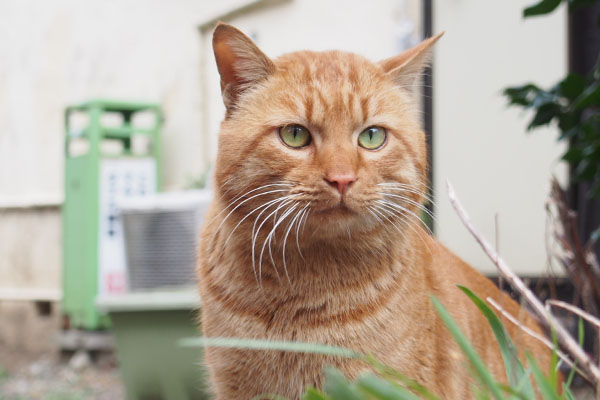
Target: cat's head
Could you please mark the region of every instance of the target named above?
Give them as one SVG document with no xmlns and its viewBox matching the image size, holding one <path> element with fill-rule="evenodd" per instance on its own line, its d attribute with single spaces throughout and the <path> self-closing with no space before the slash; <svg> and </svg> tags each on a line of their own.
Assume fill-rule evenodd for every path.
<svg viewBox="0 0 600 400">
<path fill-rule="evenodd" d="M 319 237 L 366 231 L 381 225 L 402 229 L 419 214 L 427 186 L 427 160 L 425 136 L 421 128 L 416 97 L 413 92 L 413 84 L 427 64 L 430 57 L 430 48 L 441 35 L 436 36 L 397 56 L 374 63 L 358 55 L 336 51 L 320 52 L 301 51 L 270 59 L 244 34 L 230 25 L 219 24 L 214 31 L 213 46 L 219 72 L 226 115 L 221 127 L 215 178 L 217 194 L 233 213 L 252 222 L 279 221 L 282 234 L 289 228 L 294 232 L 304 221 Z"/>
</svg>

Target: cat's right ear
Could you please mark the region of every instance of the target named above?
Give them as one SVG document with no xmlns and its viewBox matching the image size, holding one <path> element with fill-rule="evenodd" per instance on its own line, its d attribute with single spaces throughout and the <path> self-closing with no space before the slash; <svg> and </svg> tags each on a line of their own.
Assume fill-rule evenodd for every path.
<svg viewBox="0 0 600 400">
<path fill-rule="evenodd" d="M 398 86 L 412 92 L 416 81 L 426 67 L 430 64 L 432 54 L 432 46 L 443 36 L 445 32 L 441 32 L 436 35 L 425 40 L 416 46 L 407 50 L 396 56 L 380 61 L 379 65 L 390 79 Z"/>
<path fill-rule="evenodd" d="M 219 73 L 221 78 L 221 88 L 223 100 L 228 114 L 234 109 L 240 96 L 244 91 L 267 78 L 276 68 L 274 63 L 256 46 L 252 40 L 239 30 L 230 25 L 219 22 L 216 27 L 213 34 L 213 48 Z"/>
</svg>

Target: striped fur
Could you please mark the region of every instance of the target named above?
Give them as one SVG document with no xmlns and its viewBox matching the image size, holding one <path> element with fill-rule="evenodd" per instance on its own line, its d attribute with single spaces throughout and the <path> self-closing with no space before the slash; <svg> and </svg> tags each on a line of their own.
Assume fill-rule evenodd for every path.
<svg viewBox="0 0 600 400">
<path fill-rule="evenodd" d="M 215 177 L 215 197 L 201 235 L 198 269 L 199 285 L 203 302 L 202 325 L 204 336 L 292 340 L 338 345 L 369 354 L 414 378 L 445 398 L 468 399 L 470 382 L 461 354 L 433 310 L 429 297 L 433 293 L 445 304 L 497 377 L 503 377 L 501 355 L 486 321 L 455 285 L 464 284 L 482 297 L 499 297 L 507 309 L 537 331 L 534 321 L 485 278 L 439 244 L 420 225 L 418 217 L 426 197 L 427 162 L 425 140 L 411 88 L 416 71 L 422 71 L 436 37 L 399 56 L 375 64 L 353 53 L 296 51 L 271 61 L 243 34 L 229 25 L 219 24 L 214 34 L 214 45 L 227 112 L 221 127 Z M 213 348 L 205 350 L 216 399 L 249 399 L 262 393 L 275 393 L 297 400 L 307 385 L 321 385 L 323 365 L 335 365 L 352 378 L 368 367 L 360 362 L 307 354 Z M 290 149 L 278 138 L 278 127 L 298 123 L 311 130 L 313 142 L 303 149 Z M 376 152 L 357 147 L 357 134 L 371 125 L 383 126 L 389 135 L 384 146 Z M 341 174 L 352 174 L 355 179 L 343 196 L 327 181 Z M 514 337 L 545 360 L 548 354 L 542 347 L 507 325 Z"/>
</svg>

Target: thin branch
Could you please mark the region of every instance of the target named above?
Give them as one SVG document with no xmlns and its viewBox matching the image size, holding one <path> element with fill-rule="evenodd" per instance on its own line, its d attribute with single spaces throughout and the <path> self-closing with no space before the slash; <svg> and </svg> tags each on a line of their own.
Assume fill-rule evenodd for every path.
<svg viewBox="0 0 600 400">
<path fill-rule="evenodd" d="M 559 342 L 567 352 L 587 374 L 596 388 L 600 383 L 600 370 L 567 331 L 550 312 L 546 310 L 543 304 L 493 249 L 479 232 L 474 227 L 464 209 L 458 200 L 450 183 L 447 181 L 447 188 L 450 201 L 462 222 L 482 248 L 486 254 L 494 263 L 500 272 L 506 279 L 512 287 L 520 293 L 542 321 L 555 332 Z"/>
<path fill-rule="evenodd" d="M 549 348 L 549 349 L 554 350 L 555 348 L 554 344 L 544 336 L 537 333 L 522 323 L 516 318 L 507 311 L 491 297 L 487 297 L 486 300 L 489 303 L 503 315 L 507 319 L 526 333 L 539 341 Z M 574 368 L 574 364 L 568 357 L 566 354 L 557 349 L 556 350 L 558 356 L 567 364 L 572 368 Z M 579 373 L 587 379 L 589 379 L 581 372 Z"/>
<path fill-rule="evenodd" d="M 575 314 L 586 320 L 592 324 L 596 326 L 596 328 L 600 328 L 600 319 L 585 311 L 568 303 L 562 301 L 556 300 L 546 300 L 546 307 L 549 311 L 550 306 L 554 306 L 562 308 Z"/>
</svg>

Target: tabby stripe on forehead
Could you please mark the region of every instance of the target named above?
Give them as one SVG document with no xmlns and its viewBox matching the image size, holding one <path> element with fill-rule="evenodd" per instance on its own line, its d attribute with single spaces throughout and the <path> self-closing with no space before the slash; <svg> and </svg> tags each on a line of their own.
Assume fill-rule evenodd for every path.
<svg viewBox="0 0 600 400">
<path fill-rule="evenodd" d="M 318 96 L 324 110 L 325 115 L 329 114 L 331 109 L 331 107 L 325 98 L 323 94 L 320 89 L 316 88 L 315 90 L 316 90 Z"/>
<path fill-rule="evenodd" d="M 354 94 L 352 90 L 351 89 L 348 93 L 348 109 L 351 115 L 351 117 L 353 117 L 355 113 L 354 106 L 355 99 Z"/>
<path fill-rule="evenodd" d="M 280 102 L 292 112 L 295 114 L 298 114 L 298 105 L 292 100 L 288 97 L 282 97 Z"/>
<path fill-rule="evenodd" d="M 362 118 L 362 122 L 364 125 L 367 121 L 369 117 L 369 99 L 365 97 L 361 98 L 361 106 Z"/>
<path fill-rule="evenodd" d="M 308 95 L 304 96 L 305 117 L 307 121 L 312 122 L 313 110 L 314 105 L 312 95 L 313 97 L 313 91 L 314 90 L 310 89 Z"/>
<path fill-rule="evenodd" d="M 349 81 L 351 86 L 351 90 L 354 91 L 359 87 L 359 77 L 355 67 L 352 62 L 349 65 L 348 77 L 348 81 Z"/>
</svg>

